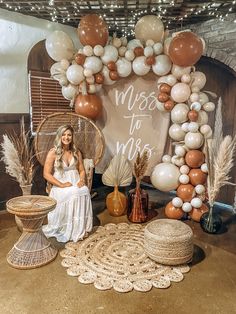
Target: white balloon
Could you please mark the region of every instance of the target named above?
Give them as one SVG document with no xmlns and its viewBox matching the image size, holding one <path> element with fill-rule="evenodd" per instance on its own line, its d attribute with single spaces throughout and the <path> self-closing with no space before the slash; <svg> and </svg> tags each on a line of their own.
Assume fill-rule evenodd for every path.
<svg viewBox="0 0 236 314">
<path fill-rule="evenodd" d="M 182 207 L 183 203 L 182 199 L 178 197 L 176 197 L 172 199 L 172 203 L 174 207 L 178 208 Z"/>
<path fill-rule="evenodd" d="M 171 68 L 172 63 L 169 57 L 165 55 L 159 55 L 155 57 L 155 63 L 156 64 L 152 65 L 152 69 L 155 74 L 161 76 L 168 74 Z"/>
<path fill-rule="evenodd" d="M 103 66 L 101 59 L 95 56 L 90 56 L 92 57 L 87 57 L 85 60 L 84 65 L 83 65 L 85 69 L 89 69 L 91 70 L 93 74 L 95 74 L 101 71 L 101 70 Z"/>
<path fill-rule="evenodd" d="M 190 107 L 192 109 L 190 110 L 200 111 L 202 106 L 200 105 L 202 104 L 196 101 L 192 103 Z"/>
<path fill-rule="evenodd" d="M 112 45 L 116 47 L 117 48 L 119 48 L 122 44 L 122 43 L 120 38 L 115 37 L 114 39 L 113 37 L 112 44 Z"/>
<path fill-rule="evenodd" d="M 208 102 L 203 105 L 203 109 L 207 112 L 211 112 L 215 110 L 215 104 L 212 102 Z"/>
<path fill-rule="evenodd" d="M 106 68 L 108 67 L 104 65 L 101 73 L 103 74 L 104 80 L 104 85 L 112 85 L 117 81 L 111 80 L 111 79 L 109 75 L 109 71 L 110 72 L 108 68 Z"/>
<path fill-rule="evenodd" d="M 201 104 L 202 105 L 203 105 L 208 102 L 209 102 L 209 98 L 206 93 L 200 92 L 199 95 L 199 101 Z"/>
<path fill-rule="evenodd" d="M 186 165 L 184 165 L 180 167 L 180 173 L 183 174 L 188 174 L 190 170 L 190 168 Z"/>
<path fill-rule="evenodd" d="M 162 112 L 166 112 L 166 110 L 164 106 L 164 103 L 160 102 L 156 99 L 156 106 L 158 110 Z"/>
<path fill-rule="evenodd" d="M 86 77 L 86 82 L 89 84 L 94 84 L 95 80 L 95 77 L 93 76 L 88 76 L 90 77 Z M 85 74 L 85 76 L 86 76 L 86 75 Z"/>
<path fill-rule="evenodd" d="M 190 74 L 191 70 L 191 69 L 190 65 L 189 67 L 183 67 L 173 64 L 171 71 L 171 72 L 177 79 L 181 79 L 181 77 L 185 74 Z"/>
<path fill-rule="evenodd" d="M 125 54 L 125 58 L 129 61 L 133 61 L 135 59 L 135 55 L 133 51 L 134 50 L 127 50 Z"/>
<path fill-rule="evenodd" d="M 184 141 L 186 146 L 191 149 L 197 149 L 201 147 L 203 143 L 203 137 L 201 133 L 197 132 L 188 132 L 185 136 Z"/>
<path fill-rule="evenodd" d="M 146 44 L 146 48 L 148 46 L 152 46 L 156 43 L 151 39 L 149 39 L 147 40 L 145 46 Z"/>
<path fill-rule="evenodd" d="M 123 46 L 121 46 L 118 50 L 119 56 L 124 57 L 127 50 L 127 48 Z"/>
<path fill-rule="evenodd" d="M 138 20 L 135 26 L 135 37 L 143 41 L 150 39 L 155 40 L 153 41 L 158 42 L 162 41 L 164 34 L 164 27 L 163 23 L 159 17 L 155 15 L 145 15 Z"/>
<path fill-rule="evenodd" d="M 170 74 L 167 76 L 167 84 L 171 85 L 169 86 L 174 86 L 176 84 L 177 80 L 174 75 Z"/>
<path fill-rule="evenodd" d="M 190 179 L 188 175 L 186 174 L 181 174 L 179 178 L 179 182 L 182 184 L 188 184 Z"/>
<path fill-rule="evenodd" d="M 204 136 L 211 132 L 212 132 L 212 130 L 210 126 L 206 124 L 204 126 L 203 124 L 200 128 L 200 131 Z"/>
<path fill-rule="evenodd" d="M 171 161 L 171 156 L 169 155 L 164 155 L 162 158 L 162 162 L 165 163 L 170 163 Z"/>
<path fill-rule="evenodd" d="M 94 55 L 100 57 L 104 54 L 104 48 L 100 45 L 96 45 L 93 49 Z"/>
<path fill-rule="evenodd" d="M 68 60 L 72 59 L 74 52 L 74 45 L 71 39 L 67 34 L 62 31 L 55 31 L 49 35 L 46 39 L 46 49 L 48 54 L 52 59 L 56 61 L 60 61 L 63 59 L 68 59 Z"/>
<path fill-rule="evenodd" d="M 205 163 L 201 165 L 201 169 L 204 173 L 208 173 L 208 168 L 206 163 Z"/>
<path fill-rule="evenodd" d="M 179 167 L 185 164 L 185 161 L 183 157 L 180 157 L 176 155 L 175 155 L 171 158 L 171 162 L 177 166 Z"/>
<path fill-rule="evenodd" d="M 118 58 L 118 52 L 117 48 L 111 45 L 106 45 L 104 49 L 104 53 L 101 57 L 102 62 L 106 65 L 110 62 L 112 62 L 110 61 L 116 62 Z"/>
<path fill-rule="evenodd" d="M 191 86 L 191 91 L 194 93 L 199 93 L 200 91 L 199 87 L 195 86 Z"/>
<path fill-rule="evenodd" d="M 153 47 L 154 52 L 156 55 L 160 55 L 163 51 L 163 47 L 162 43 L 155 43 Z"/>
<path fill-rule="evenodd" d="M 132 39 L 134 40 L 130 40 L 127 45 L 127 49 L 129 49 L 133 50 L 137 47 L 143 47 L 143 46 L 140 40 L 138 39 Z"/>
<path fill-rule="evenodd" d="M 90 84 L 88 88 L 88 93 L 92 94 L 96 93 L 96 86 L 94 84 Z"/>
<path fill-rule="evenodd" d="M 206 112 L 202 110 L 201 109 L 198 113 L 198 118 L 196 122 L 200 125 L 203 125 L 208 123 L 208 116 Z"/>
<path fill-rule="evenodd" d="M 146 46 L 148 47 L 145 47 L 144 51 L 144 55 L 145 57 L 149 57 L 153 55 L 153 48 L 150 46 Z"/>
<path fill-rule="evenodd" d="M 120 38 L 121 40 L 122 46 L 127 46 L 127 44 L 128 42 L 126 37 L 122 37 Z"/>
<path fill-rule="evenodd" d="M 84 69 L 83 74 L 84 72 L 84 76 L 88 78 L 88 77 L 92 77 L 93 73 L 91 69 Z"/>
<path fill-rule="evenodd" d="M 184 204 L 183 202 L 182 209 L 183 211 L 187 213 L 191 211 L 192 210 L 192 206 L 189 202 L 185 202 Z"/>
<path fill-rule="evenodd" d="M 188 120 L 188 116 L 189 108 L 186 104 L 182 103 L 177 103 L 171 111 L 171 121 L 174 123 L 182 123 Z"/>
<path fill-rule="evenodd" d="M 87 45 L 83 47 L 83 54 L 88 57 L 88 56 L 92 56 L 93 54 L 93 50 L 92 46 L 88 45 Z"/>
<path fill-rule="evenodd" d="M 182 141 L 184 138 L 186 133 L 182 130 L 180 125 L 178 124 L 172 124 L 170 128 L 169 129 L 169 135 L 173 140 L 178 141 Z"/>
<path fill-rule="evenodd" d="M 196 208 L 200 208 L 202 206 L 202 202 L 200 198 L 199 198 L 196 197 L 192 199 L 191 202 L 192 207 Z"/>
<path fill-rule="evenodd" d="M 151 66 L 147 65 L 146 62 L 146 57 L 144 56 L 140 56 L 136 58 L 135 59 L 132 64 L 132 67 L 135 74 L 142 76 L 147 74 L 150 70 Z"/>
<path fill-rule="evenodd" d="M 185 156 L 186 152 L 186 151 L 183 146 L 177 145 L 175 148 L 175 153 L 178 157 L 182 157 Z"/>
<path fill-rule="evenodd" d="M 188 132 L 189 132 L 188 126 L 189 128 L 189 122 L 186 122 L 182 124 L 181 127 L 182 130 L 187 133 Z"/>
<path fill-rule="evenodd" d="M 66 73 L 65 69 L 63 69 L 61 63 L 59 62 L 57 62 L 53 64 L 50 69 L 50 73 L 53 78 L 54 79 L 58 81 L 63 77 L 67 74 Z"/>
<path fill-rule="evenodd" d="M 169 55 L 169 47 L 172 40 L 172 37 L 168 37 L 170 38 L 166 38 L 164 42 L 164 53 L 165 55 Z"/>
<path fill-rule="evenodd" d="M 66 71 L 70 65 L 70 62 L 66 59 L 62 59 L 60 62 L 62 69 Z"/>
<path fill-rule="evenodd" d="M 199 185 L 195 186 L 195 190 L 197 194 L 203 194 L 205 192 L 205 188 L 204 185 L 198 184 Z"/>
<path fill-rule="evenodd" d="M 62 86 L 67 86 L 69 82 L 68 81 L 66 77 L 67 76 L 64 76 L 59 79 L 59 84 Z"/>
<path fill-rule="evenodd" d="M 176 166 L 170 163 L 161 163 L 156 166 L 155 167 L 151 175 L 151 181 L 153 185 L 153 186 L 162 191 L 169 191 L 173 190 L 177 188 L 179 184 L 178 180 L 180 175 L 179 168 Z"/>
<path fill-rule="evenodd" d="M 181 82 L 189 84 L 187 83 L 190 83 L 191 79 L 191 76 L 188 74 L 183 74 L 181 77 Z"/>
<path fill-rule="evenodd" d="M 199 127 L 198 123 L 196 122 L 190 122 L 188 126 L 188 131 L 191 132 L 197 132 Z"/>
<path fill-rule="evenodd" d="M 119 58 L 119 59 L 116 63 L 117 67 L 117 71 L 120 77 L 126 77 L 130 75 L 132 71 L 132 67 L 131 62 L 130 62 L 125 58 Z"/>
<path fill-rule="evenodd" d="M 177 83 L 172 87 L 171 91 L 171 95 L 172 99 L 178 103 L 186 102 L 190 95 L 190 89 L 189 85 L 188 85 L 184 83 Z"/>
<path fill-rule="evenodd" d="M 192 93 L 190 96 L 190 101 L 193 103 L 198 101 L 199 99 L 199 94 L 197 93 Z"/>
<path fill-rule="evenodd" d="M 72 84 L 77 85 L 83 81 L 84 80 L 83 67 L 77 64 L 76 64 L 69 66 L 69 67 L 66 72 L 67 79 L 72 83 Z"/>
<path fill-rule="evenodd" d="M 66 85 L 68 86 L 63 86 L 62 89 L 62 94 L 64 98 L 68 100 L 72 100 L 75 95 L 78 91 L 78 87 L 71 84 Z"/>
<path fill-rule="evenodd" d="M 206 82 L 206 77 L 204 73 L 199 71 L 196 71 L 191 73 L 192 80 L 193 80 L 191 85 L 192 87 L 196 86 L 200 89 L 201 89 L 205 86 Z"/>
</svg>

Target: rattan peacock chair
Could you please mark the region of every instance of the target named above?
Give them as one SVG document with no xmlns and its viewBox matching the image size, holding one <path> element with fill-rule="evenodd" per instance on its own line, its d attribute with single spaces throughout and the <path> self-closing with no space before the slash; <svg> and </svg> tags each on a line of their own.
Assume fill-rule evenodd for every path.
<svg viewBox="0 0 236 314">
<path fill-rule="evenodd" d="M 98 127 L 89 119 L 80 115 L 73 113 L 66 112 L 64 113 L 57 113 L 49 115 L 41 122 L 37 129 L 34 144 L 37 158 L 41 165 L 44 165 L 45 160 L 48 152 L 53 146 L 54 141 L 57 129 L 63 125 L 71 125 L 75 132 L 75 144 L 81 152 L 87 177 L 87 184 L 90 191 L 92 186 L 93 172 L 94 167 L 98 164 L 102 157 L 104 152 L 104 138 L 102 133 Z"/>
</svg>

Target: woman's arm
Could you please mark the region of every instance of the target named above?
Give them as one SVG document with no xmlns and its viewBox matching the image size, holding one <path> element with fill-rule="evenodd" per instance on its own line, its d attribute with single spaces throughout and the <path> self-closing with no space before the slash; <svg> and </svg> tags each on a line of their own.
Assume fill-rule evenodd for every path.
<svg viewBox="0 0 236 314">
<path fill-rule="evenodd" d="M 68 187 L 72 185 L 70 182 L 63 183 L 58 180 L 52 175 L 53 171 L 54 163 L 55 163 L 56 155 L 54 149 L 51 149 L 48 153 L 45 161 L 43 175 L 46 180 L 51 184 L 58 187 L 65 188 L 63 187 Z"/>
<path fill-rule="evenodd" d="M 78 158 L 77 169 L 79 173 L 80 177 L 80 179 L 78 183 L 77 184 L 78 187 L 81 187 L 85 185 L 86 183 L 86 175 L 85 170 L 83 164 L 82 156 L 80 152 L 77 153 Z"/>
</svg>

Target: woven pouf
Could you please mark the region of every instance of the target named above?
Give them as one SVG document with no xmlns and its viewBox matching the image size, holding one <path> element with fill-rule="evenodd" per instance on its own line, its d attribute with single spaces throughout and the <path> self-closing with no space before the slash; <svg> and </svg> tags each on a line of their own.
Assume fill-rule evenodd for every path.
<svg viewBox="0 0 236 314">
<path fill-rule="evenodd" d="M 161 264 L 172 265 L 179 265 L 188 262 L 192 261 L 193 251 L 193 233 L 190 227 L 184 223 L 180 221 L 171 219 L 160 219 L 154 221 L 150 223 L 145 227 L 144 236 L 144 248 L 147 255 L 152 259 Z"/>
</svg>

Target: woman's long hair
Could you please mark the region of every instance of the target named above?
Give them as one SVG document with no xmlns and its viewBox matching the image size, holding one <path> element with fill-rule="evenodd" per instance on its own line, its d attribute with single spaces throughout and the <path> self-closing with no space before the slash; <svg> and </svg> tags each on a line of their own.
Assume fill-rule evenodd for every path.
<svg viewBox="0 0 236 314">
<path fill-rule="evenodd" d="M 69 125 L 62 125 L 62 126 L 58 128 L 54 142 L 55 153 L 56 153 L 55 167 L 58 171 L 63 172 L 63 162 L 62 158 L 63 154 L 63 150 L 62 141 L 61 141 L 63 133 L 68 130 L 70 130 L 72 134 L 72 140 L 69 147 L 69 150 L 71 150 L 72 154 L 77 162 L 78 158 L 76 153 L 77 151 L 75 144 L 74 143 L 74 129 Z"/>
</svg>

